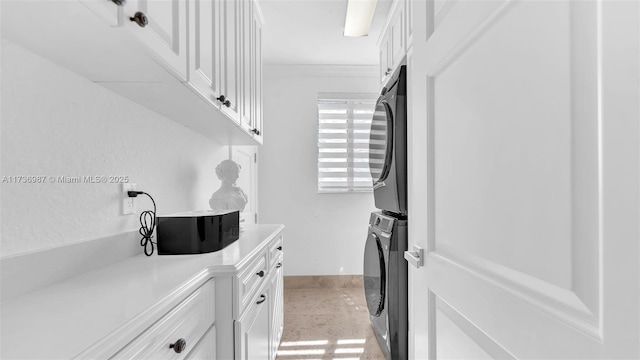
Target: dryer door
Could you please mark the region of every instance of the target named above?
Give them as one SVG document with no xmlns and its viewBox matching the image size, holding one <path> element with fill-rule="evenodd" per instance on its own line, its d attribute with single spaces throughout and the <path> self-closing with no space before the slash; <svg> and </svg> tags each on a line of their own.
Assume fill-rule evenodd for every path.
<svg viewBox="0 0 640 360">
<path fill-rule="evenodd" d="M 384 308 L 386 285 L 386 270 L 384 253 L 381 242 L 377 234 L 370 230 L 370 232 L 365 247 L 364 270 L 364 284 L 365 296 L 369 313 L 373 316 L 380 316 Z"/>
<path fill-rule="evenodd" d="M 392 160 L 393 138 L 393 117 L 391 109 L 387 101 L 383 99 L 378 102 L 376 106 L 370 129 L 369 150 L 369 165 L 374 188 L 388 177 Z"/>
</svg>

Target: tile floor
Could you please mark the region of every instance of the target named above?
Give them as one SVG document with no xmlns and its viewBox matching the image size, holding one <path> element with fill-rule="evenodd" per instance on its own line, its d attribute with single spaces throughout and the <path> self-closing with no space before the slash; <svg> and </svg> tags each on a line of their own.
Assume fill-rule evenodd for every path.
<svg viewBox="0 0 640 360">
<path fill-rule="evenodd" d="M 276 360 L 313 359 L 365 360 L 385 360 L 384 356 L 377 342 L 369 321 L 367 308 L 361 281 L 356 285 L 357 281 L 348 281 L 341 284 L 329 281 L 313 281 L 307 282 L 308 286 L 304 286 L 304 281 L 297 281 L 294 286 L 288 286 L 285 277 L 284 302 L 284 332 Z"/>
</svg>

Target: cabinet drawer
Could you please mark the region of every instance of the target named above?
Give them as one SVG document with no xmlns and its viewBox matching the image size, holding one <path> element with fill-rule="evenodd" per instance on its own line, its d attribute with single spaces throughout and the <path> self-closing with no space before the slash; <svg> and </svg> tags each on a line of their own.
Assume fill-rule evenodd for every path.
<svg viewBox="0 0 640 360">
<path fill-rule="evenodd" d="M 216 360 L 216 336 L 215 325 L 213 325 L 202 338 L 199 342 L 192 350 L 184 360 Z"/>
<path fill-rule="evenodd" d="M 283 255 L 282 253 L 278 253 L 271 259 L 270 263 L 269 274 L 275 273 L 277 270 L 283 266 Z"/>
<path fill-rule="evenodd" d="M 215 318 L 215 296 L 214 280 L 211 279 L 195 291 L 163 317 L 115 355 L 113 359 L 184 359 L 214 322 Z M 187 342 L 182 352 L 178 353 L 169 346 L 175 344 L 180 338 Z"/>
<path fill-rule="evenodd" d="M 236 280 L 238 285 L 238 297 L 240 300 L 238 315 L 240 315 L 251 301 L 255 293 L 261 286 L 267 275 L 267 254 L 263 252 L 263 253 L 251 262 L 238 276 Z"/>
<path fill-rule="evenodd" d="M 283 238 L 281 234 L 278 238 L 269 245 L 269 268 L 271 269 L 278 262 L 282 262 L 283 240 Z"/>
</svg>

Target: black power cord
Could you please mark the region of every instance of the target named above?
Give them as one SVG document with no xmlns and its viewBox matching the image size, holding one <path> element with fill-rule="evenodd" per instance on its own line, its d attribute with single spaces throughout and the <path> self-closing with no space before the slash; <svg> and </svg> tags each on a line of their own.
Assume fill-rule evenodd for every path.
<svg viewBox="0 0 640 360">
<path fill-rule="evenodd" d="M 156 204 L 152 196 L 145 192 L 141 191 L 128 191 L 127 193 L 129 197 L 136 197 L 139 195 L 144 195 L 148 196 L 151 200 L 153 204 L 153 211 L 148 210 L 144 211 L 140 214 L 140 222 L 141 226 L 139 232 L 142 237 L 140 241 L 140 245 L 144 247 L 144 251 L 145 255 L 150 256 L 154 253 L 154 244 L 157 244 L 152 240 L 156 222 Z"/>
</svg>

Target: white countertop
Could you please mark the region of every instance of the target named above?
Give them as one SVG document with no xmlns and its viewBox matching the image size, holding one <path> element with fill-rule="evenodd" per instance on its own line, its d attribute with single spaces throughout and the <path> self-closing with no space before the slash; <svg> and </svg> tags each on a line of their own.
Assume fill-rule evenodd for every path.
<svg viewBox="0 0 640 360">
<path fill-rule="evenodd" d="M 126 337 L 118 340 L 118 330 L 126 325 L 144 330 L 156 313 L 163 311 L 167 304 L 177 304 L 186 290 L 199 286 L 209 278 L 234 272 L 284 229 L 283 225 L 253 225 L 245 227 L 238 240 L 224 249 L 216 252 L 196 255 L 151 256 L 139 255 L 12 299 L 2 303 L 0 308 L 1 344 L 0 357 L 4 359 L 27 358 L 47 359 L 58 358 L 72 358 L 110 334 L 113 342 L 126 341 Z M 165 305 L 161 310 L 153 306 L 160 302 Z"/>
</svg>

